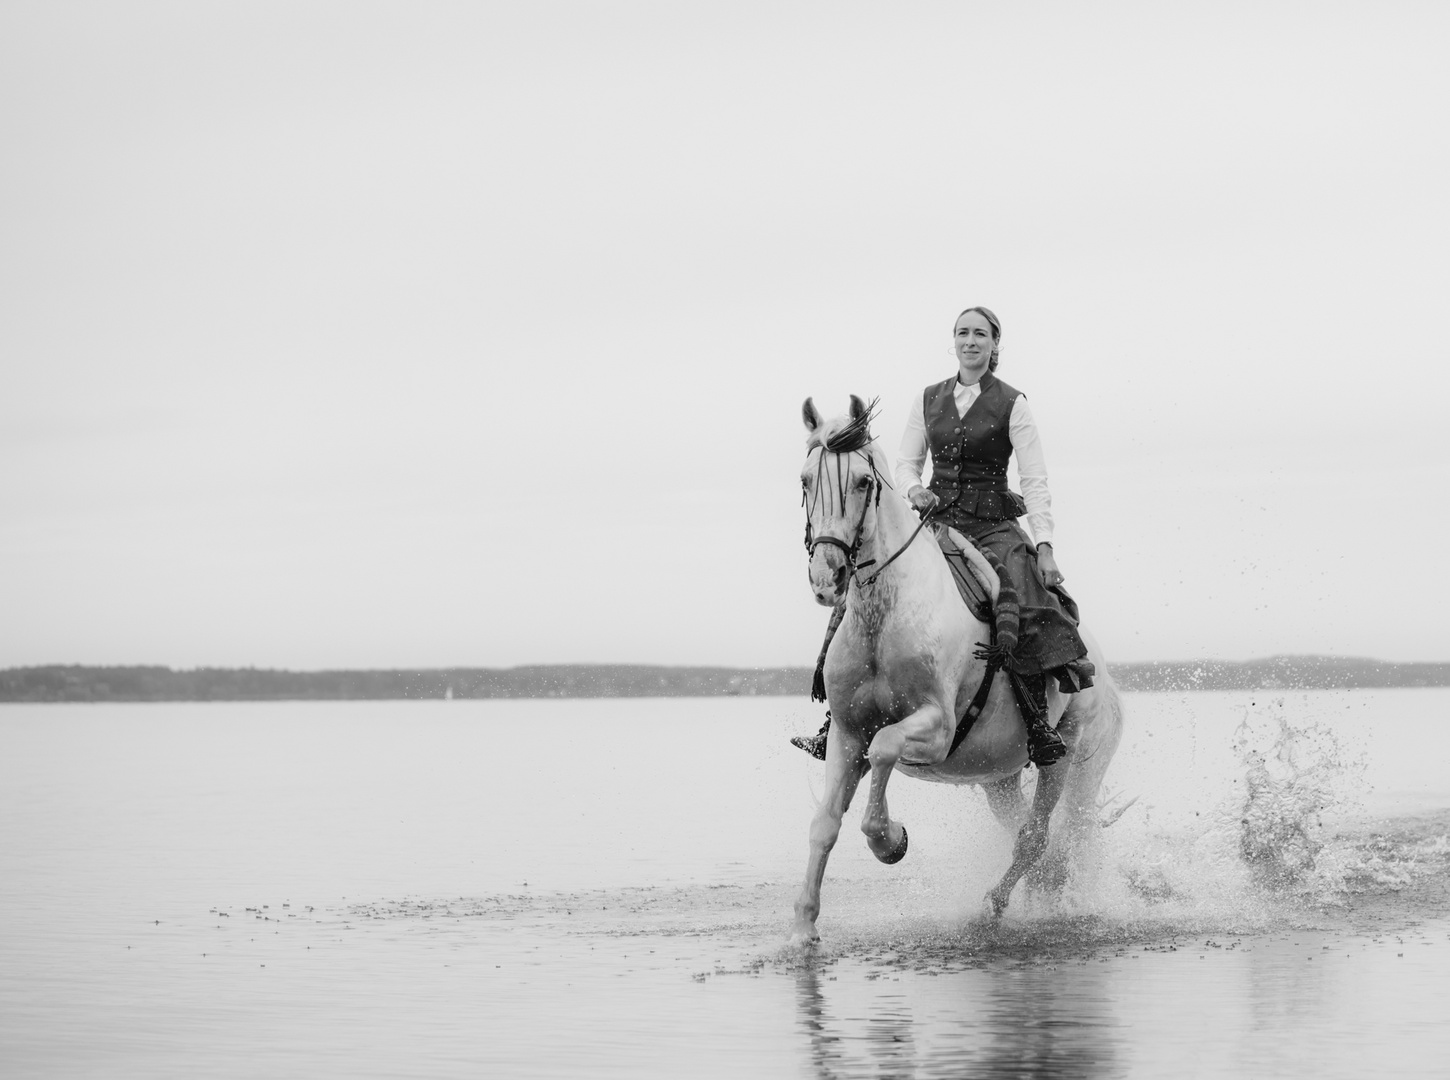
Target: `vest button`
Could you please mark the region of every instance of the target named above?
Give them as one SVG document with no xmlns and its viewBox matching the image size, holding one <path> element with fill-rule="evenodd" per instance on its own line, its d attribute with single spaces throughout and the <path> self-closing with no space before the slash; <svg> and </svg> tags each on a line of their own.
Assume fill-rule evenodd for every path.
<svg viewBox="0 0 1450 1080">
<path fill-rule="evenodd" d="M 961 428 L 956 426 L 953 430 L 954 435 L 955 434 L 960 434 L 961 432 Z"/>
</svg>

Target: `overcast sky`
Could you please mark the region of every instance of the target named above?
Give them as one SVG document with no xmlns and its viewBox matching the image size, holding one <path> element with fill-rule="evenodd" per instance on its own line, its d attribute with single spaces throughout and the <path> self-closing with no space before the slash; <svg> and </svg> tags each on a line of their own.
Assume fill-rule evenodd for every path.
<svg viewBox="0 0 1450 1080">
<path fill-rule="evenodd" d="M 1048 454 L 1060 566 L 1110 659 L 1140 660 L 1320 652 L 1404 660 L 1449 660 L 1450 402 L 1446 317 L 1450 283 L 1450 8 L 1443 4 L 718 4 L 6 3 L 0 20 L 0 666 L 61 662 L 316 668 L 602 662 L 811 664 L 827 617 L 808 590 L 798 495 L 803 397 L 836 414 L 852 392 L 883 399 L 877 432 L 893 456 L 911 398 L 951 373 L 950 328 L 961 307 L 986 303 L 1004 320 L 1001 377 L 1029 394 Z"/>
</svg>

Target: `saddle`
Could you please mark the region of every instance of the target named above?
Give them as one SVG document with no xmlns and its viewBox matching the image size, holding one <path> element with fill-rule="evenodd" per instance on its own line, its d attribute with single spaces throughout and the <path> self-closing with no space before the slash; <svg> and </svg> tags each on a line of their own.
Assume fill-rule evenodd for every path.
<svg viewBox="0 0 1450 1080">
<path fill-rule="evenodd" d="M 963 545 L 970 543 L 965 536 L 947 526 L 939 525 L 933 527 L 933 532 L 951 571 L 961 597 L 977 620 L 992 625 L 993 608 L 991 598 L 985 586 L 976 576 L 963 549 Z"/>
<path fill-rule="evenodd" d="M 1067 754 L 1066 746 L 1050 727 L 1046 691 L 1046 676 L 1038 676 L 1029 681 L 1011 666 L 1012 650 L 1016 647 L 1020 625 L 1019 599 L 1005 566 L 991 551 L 981 547 L 976 548 L 999 577 L 999 590 L 995 609 L 985 586 L 971 569 L 963 547 L 969 541 L 961 534 L 945 526 L 938 526 L 934 531 L 961 595 L 976 618 L 992 627 L 992 644 L 977 649 L 977 657 L 987 660 L 987 667 L 974 698 L 959 718 L 950 749 L 953 753 L 965 738 L 985 707 L 992 684 L 999 670 L 1005 674 L 1027 727 L 1030 762 L 1041 767 L 1051 765 Z"/>
</svg>

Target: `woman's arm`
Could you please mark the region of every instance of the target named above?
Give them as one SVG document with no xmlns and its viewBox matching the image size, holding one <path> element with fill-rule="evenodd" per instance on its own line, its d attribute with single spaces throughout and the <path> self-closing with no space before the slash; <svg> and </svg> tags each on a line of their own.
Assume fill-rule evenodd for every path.
<svg viewBox="0 0 1450 1080">
<path fill-rule="evenodd" d="M 1054 525 L 1044 452 L 1035 421 L 1025 396 L 1019 396 L 1014 402 L 1009 427 L 1009 431 L 1017 459 L 1022 495 L 1028 511 L 1028 523 L 1037 546 L 1038 566 L 1047 586 L 1061 584 L 1064 579 L 1056 564 L 1052 543 Z"/>
<path fill-rule="evenodd" d="M 893 472 L 893 477 L 900 492 L 904 495 L 913 487 L 921 484 L 922 473 L 928 453 L 928 446 L 924 422 L 924 404 L 919 394 L 909 412 Z"/>
<path fill-rule="evenodd" d="M 893 475 L 897 488 L 919 512 L 935 504 L 936 498 L 922 486 L 921 479 L 929 448 L 924 423 L 924 404 L 922 395 L 917 395 L 910 410 L 898 453 Z"/>
<path fill-rule="evenodd" d="M 1028 523 L 1035 542 L 1039 544 L 1052 544 L 1054 527 L 1045 457 L 1035 420 L 1025 396 L 1019 396 L 1014 402 L 1009 425 L 1009 431 L 1017 461 L 1023 499 L 1027 506 Z"/>
</svg>

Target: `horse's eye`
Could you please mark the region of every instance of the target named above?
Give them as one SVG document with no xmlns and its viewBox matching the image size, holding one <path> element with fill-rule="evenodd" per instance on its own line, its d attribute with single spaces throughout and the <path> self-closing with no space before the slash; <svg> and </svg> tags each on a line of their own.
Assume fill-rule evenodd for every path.
<svg viewBox="0 0 1450 1080">
<path fill-rule="evenodd" d="M 864 489 L 870 486 L 871 482 L 871 478 L 868 476 L 862 476 L 857 481 L 855 486 L 859 489 Z"/>
</svg>

